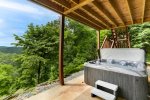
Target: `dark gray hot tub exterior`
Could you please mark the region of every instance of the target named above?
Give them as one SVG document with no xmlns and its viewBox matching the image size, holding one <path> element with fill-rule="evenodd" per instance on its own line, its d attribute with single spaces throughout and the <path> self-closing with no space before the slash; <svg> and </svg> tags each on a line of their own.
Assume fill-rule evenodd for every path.
<svg viewBox="0 0 150 100">
<path fill-rule="evenodd" d="M 84 79 L 85 83 L 94 87 L 95 86 L 95 82 L 98 80 L 106 81 L 107 82 L 118 85 L 119 86 L 118 95 L 121 97 L 125 98 L 127 100 L 148 100 L 148 96 L 147 98 L 148 92 L 148 77 L 146 73 L 145 71 L 142 76 L 140 75 L 134 75 L 134 71 L 133 74 L 131 73 L 128 74 L 128 73 L 119 72 L 111 70 L 107 70 L 99 67 L 101 67 L 101 65 L 100 65 L 97 67 L 93 67 L 88 64 L 85 64 L 84 71 Z M 135 49 L 133 50 L 137 50 L 139 49 Z M 131 48 L 130 50 L 132 51 Z M 128 50 L 127 48 L 126 50 Z"/>
</svg>

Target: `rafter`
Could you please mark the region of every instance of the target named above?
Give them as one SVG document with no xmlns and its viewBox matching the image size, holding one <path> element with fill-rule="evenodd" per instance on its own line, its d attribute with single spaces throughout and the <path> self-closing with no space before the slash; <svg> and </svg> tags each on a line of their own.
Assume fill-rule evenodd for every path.
<svg viewBox="0 0 150 100">
<path fill-rule="evenodd" d="M 133 23 L 134 25 L 134 23 L 131 11 L 131 7 L 129 1 L 130 0 L 125 0 L 127 5 L 128 10 L 130 15 L 132 25 Z"/>
<path fill-rule="evenodd" d="M 56 4 L 51 1 L 45 0 L 30 0 L 30 1 L 41 5 L 47 8 L 55 11 L 59 13 L 63 13 L 64 11 L 63 7 L 60 6 Z"/>
<path fill-rule="evenodd" d="M 85 11 L 89 14 L 91 15 L 89 16 L 91 16 L 95 19 L 99 21 L 100 23 L 108 28 L 112 26 L 108 23 L 107 22 L 106 20 L 105 20 L 93 10 L 86 6 L 81 6 L 83 7 L 79 8 Z M 80 1 L 78 0 L 70 0 L 73 1 Z M 77 4 L 79 3 L 77 2 L 73 2 Z"/>
<path fill-rule="evenodd" d="M 93 23 L 102 28 L 107 28 L 103 25 L 102 25 L 96 20 L 83 11 L 78 9 L 79 10 L 75 10 L 74 12 L 85 19 L 86 19 Z"/>
<path fill-rule="evenodd" d="M 119 11 L 116 7 L 114 2 L 111 0 L 107 0 L 112 8 L 113 8 L 115 12 L 123 24 L 124 26 L 125 24 L 120 13 L 119 12 Z"/>
<path fill-rule="evenodd" d="M 84 24 L 97 30 L 100 30 L 101 28 L 90 22 L 85 19 L 74 13 L 70 13 L 67 15 L 66 16 L 80 22 Z"/>
<path fill-rule="evenodd" d="M 145 13 L 149 11 L 150 10 L 146 9 L 148 5 L 147 4 L 149 0 L 143 0 L 140 2 L 131 2 L 131 0 L 117 0 L 117 4 L 115 4 L 116 2 L 116 0 L 28 0 L 43 6 L 56 12 L 60 14 L 65 14 L 65 16 L 67 16 L 78 21 L 96 29 L 105 29 L 122 27 L 127 26 L 133 24 L 149 21 L 150 21 L 150 15 L 149 13 Z M 136 4 L 136 10 L 134 11 L 138 11 L 139 8 L 141 13 L 136 12 L 134 14 L 132 10 L 132 5 L 133 5 Z M 125 12 L 121 12 L 125 10 L 127 11 Z M 111 9 L 112 12 L 108 11 Z M 113 16 L 114 13 L 116 17 Z M 123 7 L 120 6 L 123 5 Z M 107 6 L 104 5 L 106 4 Z M 141 4 L 141 8 L 140 6 Z M 118 21 L 117 19 L 118 17 Z"/>
<path fill-rule="evenodd" d="M 77 9 L 76 10 L 74 9 L 73 11 L 74 11 L 75 14 L 91 22 L 92 23 L 102 28 L 105 28 L 105 26 L 104 25 L 102 25 L 96 21 L 95 19 L 91 18 L 92 17 L 85 13 L 86 13 L 78 9 Z M 60 4 L 64 7 L 66 8 L 69 9 L 69 10 L 75 7 L 77 7 L 77 6 L 75 6 L 71 8 L 70 6 L 70 3 L 65 3 L 65 2 L 68 2 L 65 0 L 62 1 L 62 0 L 53 0 L 53 2 Z M 84 2 L 82 2 L 77 5 L 80 5 L 81 8 L 81 5 L 85 6 L 83 4 L 87 4 L 87 2 L 92 1 L 92 0 L 84 0 Z M 66 14 L 66 15 L 70 13 L 67 13 L 67 14 L 65 13 L 64 14 Z M 68 10 L 67 11 L 68 12 Z M 86 2 L 85 1 L 86 1 Z M 79 6 L 78 6 L 79 7 Z"/>
<path fill-rule="evenodd" d="M 96 7 L 97 10 L 98 8 L 98 11 L 102 12 L 104 16 L 108 18 L 116 27 L 117 25 L 117 24 L 113 19 L 109 13 L 110 12 L 108 12 L 102 8 L 102 5 L 96 1 L 92 2 L 94 3 L 90 3 Z"/>
<path fill-rule="evenodd" d="M 111 27 L 111 24 L 107 23 L 107 21 L 105 20 L 98 14 L 87 6 L 85 6 L 81 8 L 83 10 L 95 19 L 103 25 L 107 27 L 107 28 Z"/>
<path fill-rule="evenodd" d="M 146 0 L 143 0 L 143 4 L 142 11 L 142 18 L 141 22 L 142 24 L 144 20 L 145 8 Z"/>
<path fill-rule="evenodd" d="M 71 5 L 68 1 L 64 0 L 48 0 L 54 2 L 64 7 L 69 9 L 70 7 L 71 9 Z"/>
<path fill-rule="evenodd" d="M 79 2 L 79 0 L 69 0 L 72 2 L 76 4 L 80 3 Z"/>
<path fill-rule="evenodd" d="M 105 27 L 109 28 L 109 26 L 104 23 L 96 17 L 94 16 L 86 10 L 82 8 L 79 8 L 90 16 L 95 20 L 98 22 L 96 23 L 98 23 L 104 27 Z"/>
<path fill-rule="evenodd" d="M 98 20 L 102 25 L 106 26 L 108 29 L 110 24 L 108 25 L 104 23 L 108 23 L 106 21 L 101 21 L 103 18 L 99 19 L 99 17 L 102 17 L 100 16 L 98 17 L 98 15 L 96 13 L 93 13 L 94 11 L 93 10 L 92 11 L 91 10 L 90 11 L 88 9 L 91 9 L 86 6 L 84 6 L 79 9 L 81 9 L 90 15 L 90 16 L 92 16 L 94 19 Z M 77 4 L 79 3 L 79 0 L 69 0 Z M 95 16 L 93 16 L 94 14 Z M 78 1 L 78 2 L 77 2 Z M 92 14 L 91 14 L 92 13 Z"/>
<path fill-rule="evenodd" d="M 93 1 L 94 0 L 85 0 L 81 2 L 77 5 L 76 5 L 69 9 L 64 12 L 65 15 L 81 7 Z M 60 1 L 62 0 L 57 0 Z"/>
</svg>

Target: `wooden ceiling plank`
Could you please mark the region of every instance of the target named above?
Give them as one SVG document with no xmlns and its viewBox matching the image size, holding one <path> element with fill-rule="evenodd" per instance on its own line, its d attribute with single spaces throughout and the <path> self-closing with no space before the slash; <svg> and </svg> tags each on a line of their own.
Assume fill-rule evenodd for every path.
<svg viewBox="0 0 150 100">
<path fill-rule="evenodd" d="M 129 1 L 131 0 L 125 0 L 127 5 L 130 16 L 131 20 L 132 23 L 130 24 L 134 24 L 133 18 L 131 10 L 130 2 Z"/>
<path fill-rule="evenodd" d="M 86 13 L 93 18 L 93 19 L 98 21 L 99 23 L 100 24 L 108 28 L 109 28 L 109 26 L 105 24 L 96 17 L 94 16 L 90 13 L 84 9 L 83 8 L 79 8 Z"/>
<path fill-rule="evenodd" d="M 91 23 L 98 27 L 103 28 L 103 27 L 96 24 L 92 21 L 91 20 L 86 18 L 82 15 L 76 12 L 72 12 L 75 14 L 79 16 L 83 19 L 90 22 Z"/>
<path fill-rule="evenodd" d="M 107 0 L 112 8 L 113 8 L 115 12 L 121 21 L 122 21 L 123 25 L 125 25 L 125 24 L 120 13 L 119 13 L 118 9 L 116 9 L 115 3 L 111 0 Z"/>
<path fill-rule="evenodd" d="M 84 18 L 99 26 L 102 28 L 107 28 L 105 26 L 101 24 L 96 20 L 83 11 L 79 9 L 75 10 L 74 12 L 78 14 Z"/>
<path fill-rule="evenodd" d="M 101 18 L 101 16 L 98 16 L 98 14 L 94 13 L 94 11 L 88 7 L 87 6 L 82 6 L 82 8 L 79 9 L 85 10 L 93 17 L 108 28 L 110 28 L 111 27 L 111 25 L 107 23 L 106 19 L 104 22 L 103 18 Z M 70 0 L 77 4 L 79 3 L 79 0 Z M 78 1 L 78 2 L 77 2 Z M 100 19 L 101 18 L 101 19 Z"/>
<path fill-rule="evenodd" d="M 50 1 L 46 0 L 29 0 L 32 2 L 39 4 L 43 6 L 56 12 L 62 14 L 64 11 L 63 7 L 60 6 Z"/>
<path fill-rule="evenodd" d="M 68 17 L 82 23 L 86 25 L 95 29 L 100 30 L 102 28 L 98 27 L 92 23 L 79 16 L 78 15 L 73 13 L 68 13 L 70 14 L 66 15 Z"/>
<path fill-rule="evenodd" d="M 74 10 L 78 9 L 83 6 L 93 1 L 94 0 L 85 0 L 83 1 L 69 9 L 64 12 L 65 15 L 69 13 L 74 11 Z M 61 0 L 57 0 L 59 1 Z"/>
<path fill-rule="evenodd" d="M 141 23 L 145 22 L 144 21 L 144 17 L 145 11 L 146 0 L 143 0 L 143 4 L 142 11 L 142 18 Z"/>
<path fill-rule="evenodd" d="M 54 2 L 64 7 L 69 9 L 70 7 L 71 9 L 71 5 L 68 1 L 64 0 L 48 0 Z"/>
<path fill-rule="evenodd" d="M 88 12 L 96 19 L 101 23 L 109 28 L 111 27 L 111 24 L 107 22 L 108 21 L 103 19 L 105 18 L 103 18 L 96 12 L 89 7 L 87 6 L 83 6 L 82 9 L 86 10 Z"/>
<path fill-rule="evenodd" d="M 117 24 L 110 15 L 109 12 L 105 11 L 107 10 L 103 11 L 105 10 L 103 9 L 101 4 L 96 1 L 95 1 L 91 4 L 94 5 L 96 8 L 97 9 L 101 12 L 104 13 L 102 14 L 106 16 L 104 17 L 107 17 L 116 27 L 117 25 Z"/>
<path fill-rule="evenodd" d="M 79 0 L 69 0 L 72 2 L 76 4 L 80 3 L 79 2 Z"/>
<path fill-rule="evenodd" d="M 49 0 L 32 0 L 33 3 L 33 1 L 36 2 L 38 4 L 40 4 L 48 8 L 60 13 L 63 13 L 64 9 L 63 11 L 63 7 L 59 6 L 58 4 L 57 6 L 58 2 L 57 4 Z M 84 17 L 76 13 L 75 14 L 69 15 L 69 17 L 80 22 L 93 28 L 99 30 L 103 28 L 94 24 L 96 23 L 92 23 L 94 22 L 88 20 L 84 18 L 82 18 Z M 65 8 L 67 8 L 66 5 L 67 4 L 63 4 L 64 7 L 65 5 Z"/>
<path fill-rule="evenodd" d="M 62 1 L 62 0 L 52 0 L 53 2 L 60 4 L 63 6 L 68 9 L 67 11 L 73 8 L 74 9 L 73 11 L 77 9 L 74 9 L 74 7 L 79 7 L 80 6 L 81 7 L 82 4 L 84 6 L 83 4 L 85 4 L 88 3 L 89 1 L 92 1 L 92 0 L 84 0 L 84 2 L 79 3 L 79 4 L 73 7 L 72 8 L 70 7 L 71 4 L 65 0 Z M 103 28 L 105 27 L 97 23 L 97 21 L 95 21 L 95 19 L 93 19 L 91 17 L 87 17 L 88 15 L 86 13 L 79 11 L 79 10 L 75 11 L 75 14 L 80 15 L 83 18 L 100 27 Z M 64 12 L 65 15 L 67 15 L 68 13 L 66 13 Z M 90 20 L 86 18 L 90 18 Z M 78 5 L 80 5 L 78 6 Z M 70 11 L 69 12 L 70 13 Z M 80 13 L 78 14 L 78 13 Z M 85 2 L 86 1 L 86 2 Z M 70 4 L 70 5 L 69 4 Z M 93 22 L 94 21 L 94 22 Z M 94 23 L 95 22 L 95 23 Z"/>
<path fill-rule="evenodd" d="M 90 5 L 87 5 L 88 3 L 84 5 L 81 5 L 75 9 L 73 9 L 72 7 L 76 6 L 84 1 L 88 2 L 87 1 L 89 0 L 28 0 L 41 5 L 56 12 L 60 14 L 63 14 L 65 11 L 72 8 L 73 10 L 72 11 L 76 14 L 71 15 L 70 14 L 72 14 L 72 12 L 68 13 L 69 15 L 68 17 L 71 16 L 70 18 L 78 20 L 78 21 L 96 29 L 105 29 L 103 28 L 105 25 L 107 26 L 116 25 L 116 27 L 124 27 L 123 23 L 122 25 L 123 20 L 121 20 L 122 17 L 120 16 L 123 16 L 120 11 L 118 12 L 116 11 L 120 10 L 116 7 L 119 7 L 113 3 L 115 3 L 114 1 L 116 0 L 103 0 L 106 2 L 110 3 L 110 9 L 113 9 L 115 12 L 118 18 L 120 18 L 121 22 L 121 24 L 118 23 L 117 20 L 115 20 L 111 14 L 107 9 L 103 10 L 97 8 L 99 7 L 95 6 L 94 5 L 94 10 L 93 8 L 90 10 L 83 7 L 86 6 L 90 8 L 91 6 L 90 7 L 91 3 L 93 5 L 95 4 L 89 2 Z M 131 2 L 131 0 L 128 0 L 128 8 L 124 8 L 130 10 L 130 17 L 132 17 L 132 19 L 130 20 L 130 18 L 126 20 L 129 21 L 124 24 L 129 25 L 138 23 L 145 22 L 146 22 L 150 21 L 150 13 L 146 13 L 149 11 L 149 8 L 146 8 L 150 5 L 146 3 L 150 0 L 142 0 L 143 3 L 139 2 L 141 3 L 135 2 Z M 142 12 L 137 19 L 136 16 L 134 19 L 133 14 L 134 14 L 131 9 L 132 5 L 131 5 L 132 3 L 137 5 L 141 5 L 142 3 L 142 7 L 136 6 L 134 9 L 139 9 L 140 11 L 138 12 Z M 84 8 L 84 10 L 89 11 L 89 13 L 85 12 L 87 14 L 90 16 L 91 16 L 91 18 L 87 18 L 86 16 L 81 15 L 76 12 L 73 11 L 79 8 Z M 94 0 L 94 2 L 96 1 L 100 4 L 98 1 L 103 2 L 102 0 Z M 98 13 L 104 13 L 102 16 Z M 94 17 L 98 17 L 95 20 L 94 19 L 93 21 Z M 74 17 L 74 15 L 78 16 L 76 17 Z M 99 23 L 103 23 L 102 25 Z M 109 20 L 109 22 L 106 21 Z M 132 21 L 133 19 L 133 22 L 130 22 Z M 102 3 L 101 5 L 103 6 Z M 92 14 L 93 16 L 90 15 Z M 99 22 L 94 22 L 97 21 Z M 101 8 L 103 8 L 102 6 Z M 95 9 L 96 7 L 96 11 Z M 142 9 L 140 8 L 144 8 Z M 143 10 L 143 12 L 141 11 Z M 113 27 L 115 26 L 111 26 Z M 98 12 L 97 11 L 98 9 Z M 120 25 L 117 25 L 118 24 Z"/>
</svg>

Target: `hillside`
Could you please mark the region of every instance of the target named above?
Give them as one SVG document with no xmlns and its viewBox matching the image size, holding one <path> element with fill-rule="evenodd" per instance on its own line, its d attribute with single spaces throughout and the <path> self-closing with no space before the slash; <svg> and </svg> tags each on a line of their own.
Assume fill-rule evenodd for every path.
<svg viewBox="0 0 150 100">
<path fill-rule="evenodd" d="M 22 51 L 22 47 L 12 47 L 0 46 L 0 52 L 7 53 L 15 53 L 20 54 Z"/>
</svg>

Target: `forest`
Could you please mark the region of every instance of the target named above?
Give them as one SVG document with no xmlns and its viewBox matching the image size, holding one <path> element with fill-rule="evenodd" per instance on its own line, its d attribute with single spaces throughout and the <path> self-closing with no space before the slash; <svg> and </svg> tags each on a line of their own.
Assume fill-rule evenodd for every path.
<svg viewBox="0 0 150 100">
<path fill-rule="evenodd" d="M 27 31 L 25 32 L 23 36 L 18 36 L 14 34 L 14 38 L 19 42 L 11 44 L 16 47 L 5 49 L 7 48 L 0 49 L 0 97 L 4 97 L 15 93 L 21 89 L 25 89 L 23 90 L 29 89 L 43 82 L 51 82 L 57 79 L 58 77 L 58 59 L 59 37 L 59 20 L 56 20 L 49 22 L 45 25 L 33 25 L 32 23 L 28 25 Z M 89 27 L 77 22 L 70 19 L 66 19 L 65 23 L 64 46 L 64 70 L 65 76 L 67 76 L 75 72 L 82 70 L 84 62 L 98 58 L 97 57 L 96 47 L 97 45 L 96 30 L 89 28 Z M 147 54 L 147 62 L 150 62 L 150 23 L 144 23 L 140 25 L 135 25 L 129 26 L 129 30 L 131 39 L 131 47 L 136 48 L 142 48 L 146 50 Z M 101 37 L 100 36 L 101 42 L 102 42 L 105 36 L 105 35 L 109 35 L 111 34 L 110 30 L 102 30 L 100 31 Z M 16 49 L 13 48 L 18 48 Z M 18 51 L 16 52 L 13 51 Z"/>
</svg>

